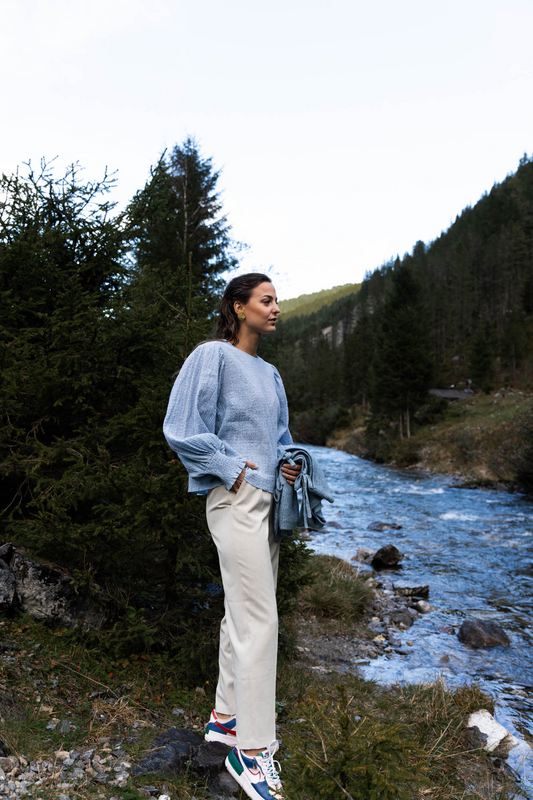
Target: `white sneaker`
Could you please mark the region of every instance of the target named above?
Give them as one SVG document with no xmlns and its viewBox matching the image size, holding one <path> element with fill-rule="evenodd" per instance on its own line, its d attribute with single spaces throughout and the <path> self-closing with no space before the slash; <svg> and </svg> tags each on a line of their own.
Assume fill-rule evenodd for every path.
<svg viewBox="0 0 533 800">
<path fill-rule="evenodd" d="M 267 762 L 272 760 L 272 756 L 271 745 L 267 750 L 255 757 L 248 757 L 237 747 L 233 748 L 225 760 L 227 770 L 241 787 L 249 798 L 253 800 L 285 800 L 280 790 L 274 788 L 269 785 L 267 778 L 260 765 L 260 758 L 263 764 L 263 759 Z M 281 786 L 273 761 L 270 779 L 274 780 L 274 774 L 276 778 L 281 790 Z"/>
</svg>

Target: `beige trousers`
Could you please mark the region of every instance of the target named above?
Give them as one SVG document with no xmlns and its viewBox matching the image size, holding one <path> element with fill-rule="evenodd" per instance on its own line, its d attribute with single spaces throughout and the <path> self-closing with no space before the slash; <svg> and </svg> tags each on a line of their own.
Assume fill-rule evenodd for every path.
<svg viewBox="0 0 533 800">
<path fill-rule="evenodd" d="M 279 543 L 274 541 L 272 518 L 272 494 L 256 488 L 244 481 L 237 493 L 227 490 L 223 485 L 210 490 L 207 497 L 207 522 L 218 551 L 225 597 L 225 613 L 220 629 L 219 674 L 216 696 L 216 710 L 224 714 L 237 714 L 237 745 L 243 749 L 256 749 L 266 747 L 275 737 L 275 699 L 278 635 L 276 588 L 279 554 Z"/>
</svg>

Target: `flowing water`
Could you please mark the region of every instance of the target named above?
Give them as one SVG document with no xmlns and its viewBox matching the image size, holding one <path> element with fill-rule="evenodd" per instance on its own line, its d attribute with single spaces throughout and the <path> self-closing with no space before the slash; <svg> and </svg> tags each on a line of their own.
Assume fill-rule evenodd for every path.
<svg viewBox="0 0 533 800">
<path fill-rule="evenodd" d="M 313 535 L 311 546 L 316 552 L 335 555 L 350 561 L 359 548 L 377 549 L 388 543 L 395 544 L 405 556 L 393 579 L 412 585 L 430 585 L 429 601 L 437 610 L 421 617 L 410 629 L 394 637 L 400 638 L 408 655 L 386 654 L 359 669 L 364 677 L 382 682 L 427 682 L 442 677 L 449 687 L 475 682 L 495 699 L 495 719 L 525 743 L 511 751 L 508 761 L 520 778 L 526 797 L 533 797 L 533 704 L 533 503 L 520 495 L 492 490 L 457 489 L 452 478 L 415 473 L 373 464 L 348 454 L 326 448 L 308 447 L 324 468 L 334 496 L 334 504 L 323 503 L 326 520 L 334 524 Z M 438 631 L 444 626 L 453 626 L 456 632 L 464 619 L 473 617 L 496 621 L 506 630 L 512 646 L 474 649 L 459 642 L 457 635 Z M 378 521 L 402 526 L 400 530 L 369 531 L 368 526 Z"/>
</svg>

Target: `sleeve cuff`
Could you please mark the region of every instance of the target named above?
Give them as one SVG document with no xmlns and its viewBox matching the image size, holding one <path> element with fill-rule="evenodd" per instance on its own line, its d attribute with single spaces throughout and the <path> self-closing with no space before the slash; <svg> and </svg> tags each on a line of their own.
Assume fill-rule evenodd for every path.
<svg viewBox="0 0 533 800">
<path fill-rule="evenodd" d="M 222 479 L 227 490 L 231 490 L 237 478 L 245 467 L 246 461 L 244 458 L 227 456 L 218 449 L 213 455 L 206 470 L 209 474 L 213 474 Z"/>
</svg>

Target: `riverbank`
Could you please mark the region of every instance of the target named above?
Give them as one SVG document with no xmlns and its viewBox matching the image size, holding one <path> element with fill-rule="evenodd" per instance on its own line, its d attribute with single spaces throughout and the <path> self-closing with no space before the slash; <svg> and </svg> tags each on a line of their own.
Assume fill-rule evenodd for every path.
<svg viewBox="0 0 533 800">
<path fill-rule="evenodd" d="M 412 437 L 396 443 L 391 449 L 389 464 L 405 468 L 414 468 L 436 473 L 455 476 L 463 485 L 512 488 L 515 480 L 516 454 L 522 443 L 519 429 L 520 421 L 533 407 L 533 393 L 501 389 L 488 395 L 474 394 L 463 400 L 450 402 L 440 417 L 429 424 L 415 427 Z M 328 447 L 345 451 L 363 458 L 368 458 L 368 451 L 365 444 L 364 414 L 358 410 L 352 427 L 337 431 L 327 441 Z"/>
<path fill-rule="evenodd" d="M 278 732 L 283 744 L 280 755 L 287 794 L 293 800 L 345 797 L 366 800 L 374 793 L 385 800 L 484 798 L 512 798 L 515 783 L 473 742 L 465 729 L 469 714 L 483 707 L 492 712 L 492 700 L 473 685 L 450 691 L 441 682 L 404 686 L 379 686 L 360 677 L 352 669 L 358 662 L 399 648 L 394 637 L 406 627 L 398 618 L 396 633 L 387 622 L 396 600 L 372 578 L 361 580 L 344 561 L 341 570 L 351 598 L 357 597 L 358 614 L 333 611 L 344 607 L 337 593 L 335 605 L 317 607 L 308 590 L 303 591 L 297 614 L 288 622 L 278 681 Z M 154 749 L 154 737 L 175 727 L 201 736 L 213 704 L 215 690 L 211 680 L 200 686 L 175 681 L 172 663 L 161 653 L 110 660 L 95 648 L 89 650 L 73 631 L 52 630 L 27 618 L 4 619 L 1 624 L 0 683 L 1 738 L 5 755 L 0 761 L 5 778 L 2 796 L 11 798 L 32 797 L 47 800 L 133 800 L 164 795 L 172 800 L 188 800 L 217 797 L 209 788 L 207 778 L 200 779 L 187 770 L 179 774 L 135 774 L 135 767 Z"/>
</svg>

